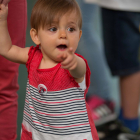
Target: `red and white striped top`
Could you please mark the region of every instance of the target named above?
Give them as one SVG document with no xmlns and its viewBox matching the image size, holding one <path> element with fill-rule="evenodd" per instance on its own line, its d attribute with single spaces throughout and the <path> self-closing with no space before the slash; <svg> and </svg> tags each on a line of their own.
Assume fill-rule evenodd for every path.
<svg viewBox="0 0 140 140">
<path fill-rule="evenodd" d="M 22 127 L 22 132 L 21 139 L 24 140 L 32 140 L 30 139 L 37 140 L 98 140 L 97 132 L 96 131 L 88 106 L 85 101 L 85 96 L 87 92 L 89 86 L 90 80 L 90 71 L 88 65 L 87 66 L 87 71 L 85 77 L 85 81 L 79 85 L 75 80 L 70 74 L 68 70 L 62 68 L 59 62 L 55 67 L 47 69 L 38 69 L 42 58 L 42 54 L 38 46 L 35 47 L 31 47 L 29 53 L 29 58 L 27 64 L 26 64 L 28 72 L 28 79 L 27 84 L 25 104 L 24 109 L 24 113 Z M 87 86 L 81 86 L 85 84 Z M 87 63 L 85 59 L 83 58 L 85 61 Z"/>
</svg>

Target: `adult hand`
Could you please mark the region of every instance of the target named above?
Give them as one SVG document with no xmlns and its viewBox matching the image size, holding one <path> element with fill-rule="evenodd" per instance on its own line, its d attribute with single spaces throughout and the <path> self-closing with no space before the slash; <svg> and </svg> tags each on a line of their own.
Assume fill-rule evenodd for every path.
<svg viewBox="0 0 140 140">
<path fill-rule="evenodd" d="M 9 0 L 0 0 L 0 4 L 8 5 L 7 4 L 11 1 Z"/>
</svg>

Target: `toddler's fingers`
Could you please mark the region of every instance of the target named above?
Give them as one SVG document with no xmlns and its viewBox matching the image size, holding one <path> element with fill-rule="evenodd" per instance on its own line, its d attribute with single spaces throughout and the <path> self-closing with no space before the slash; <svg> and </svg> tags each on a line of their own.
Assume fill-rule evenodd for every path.
<svg viewBox="0 0 140 140">
<path fill-rule="evenodd" d="M 8 4 L 6 7 L 4 4 L 0 4 L 0 9 L 1 11 L 5 11 L 5 9 L 8 9 Z"/>
<path fill-rule="evenodd" d="M 3 4 L 0 4 L 1 11 L 2 10 L 6 8 L 7 7 Z"/>
<path fill-rule="evenodd" d="M 69 48 L 68 51 L 68 52 L 72 54 L 73 52 L 73 48 Z"/>
<path fill-rule="evenodd" d="M 7 6 L 10 1 L 11 0 L 2 0 L 2 3 Z"/>
<path fill-rule="evenodd" d="M 74 58 L 70 56 L 71 57 L 69 57 L 62 62 L 60 63 L 63 65 L 68 65 L 68 64 L 73 62 Z"/>
<path fill-rule="evenodd" d="M 64 61 L 65 60 L 67 56 L 66 53 L 63 53 L 61 57 Z"/>
<path fill-rule="evenodd" d="M 74 64 L 74 61 L 73 61 L 70 63 L 65 64 L 62 62 L 61 64 L 62 68 L 66 69 L 70 69 Z"/>
<path fill-rule="evenodd" d="M 66 53 L 63 53 L 59 55 L 58 58 L 62 59 L 62 61 L 66 59 L 67 56 Z"/>
</svg>

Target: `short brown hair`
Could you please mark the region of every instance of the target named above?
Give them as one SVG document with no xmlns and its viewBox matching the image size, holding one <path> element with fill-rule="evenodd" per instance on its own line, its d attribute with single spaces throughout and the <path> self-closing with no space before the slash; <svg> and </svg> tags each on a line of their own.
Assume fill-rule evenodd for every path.
<svg viewBox="0 0 140 140">
<path fill-rule="evenodd" d="M 78 23 L 80 30 L 82 27 L 82 17 L 80 9 L 76 1 L 74 0 L 37 0 L 37 1 L 32 10 L 31 19 L 31 28 L 33 28 L 37 30 L 37 32 L 40 27 L 44 28 L 46 26 L 44 25 L 50 24 L 50 26 L 56 16 L 58 19 L 63 15 L 68 12 L 70 12 L 74 10 L 76 11 L 77 15 L 78 19 L 79 17 Z"/>
</svg>

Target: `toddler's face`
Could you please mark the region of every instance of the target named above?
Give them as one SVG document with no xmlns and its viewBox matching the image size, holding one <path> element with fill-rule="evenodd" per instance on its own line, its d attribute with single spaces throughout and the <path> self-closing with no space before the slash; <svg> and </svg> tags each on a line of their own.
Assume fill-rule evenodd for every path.
<svg viewBox="0 0 140 140">
<path fill-rule="evenodd" d="M 59 21 L 58 21 L 54 19 L 53 24 L 52 22 L 51 26 L 46 26 L 43 30 L 41 27 L 38 31 L 38 37 L 40 41 L 41 46 L 41 50 L 43 54 L 43 56 L 47 61 L 47 59 L 53 61 L 59 62 L 61 60 L 58 60 L 57 56 L 61 53 L 68 50 L 69 47 L 73 48 L 74 52 L 76 51 L 78 44 L 79 41 L 82 34 L 82 32 L 79 28 L 78 23 L 78 19 L 76 15 L 77 15 L 74 10 L 73 12 L 64 14 L 60 19 Z"/>
</svg>

